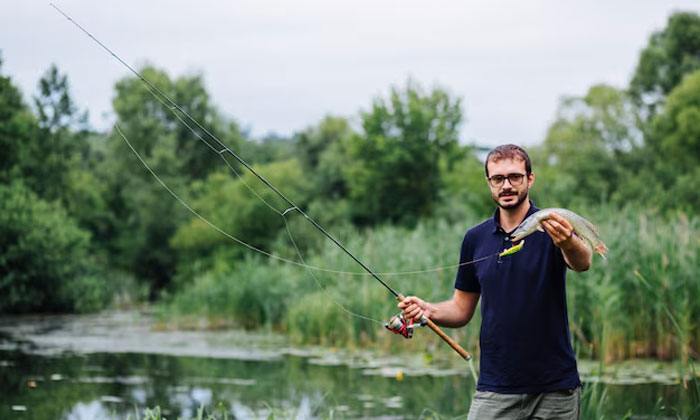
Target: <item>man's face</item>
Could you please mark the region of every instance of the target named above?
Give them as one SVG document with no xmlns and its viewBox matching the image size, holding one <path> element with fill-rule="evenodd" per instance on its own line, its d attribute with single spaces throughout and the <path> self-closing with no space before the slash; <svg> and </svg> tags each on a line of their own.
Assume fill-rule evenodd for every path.
<svg viewBox="0 0 700 420">
<path fill-rule="evenodd" d="M 497 205 L 504 209 L 511 209 L 516 208 L 528 198 L 528 192 L 534 180 L 534 173 L 526 174 L 525 161 L 518 159 L 503 159 L 496 161 L 490 160 L 487 165 L 489 178 L 507 177 L 517 174 L 523 175 L 521 185 L 513 185 L 510 179 L 505 178 L 500 185 L 495 185 L 486 178 L 494 201 Z"/>
</svg>

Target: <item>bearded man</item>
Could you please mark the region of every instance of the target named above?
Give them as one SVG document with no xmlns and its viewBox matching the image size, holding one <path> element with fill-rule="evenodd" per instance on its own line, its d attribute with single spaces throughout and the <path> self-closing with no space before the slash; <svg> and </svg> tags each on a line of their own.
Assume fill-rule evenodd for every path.
<svg viewBox="0 0 700 420">
<path fill-rule="evenodd" d="M 432 304 L 412 295 L 398 304 L 405 317 L 419 319 L 422 315 L 444 327 L 462 327 L 470 321 L 481 297 L 480 374 L 468 416 L 469 420 L 504 419 L 579 419 L 581 386 L 569 333 L 566 300 L 566 270 L 584 271 L 590 268 L 592 252 L 582 239 L 575 235 L 571 223 L 553 212 L 550 219 L 542 222 L 544 232 L 531 233 L 523 250 L 504 259 L 491 258 L 472 264 L 463 264 L 501 251 L 512 246 L 509 236 L 523 220 L 538 210 L 529 199 L 529 191 L 535 180 L 528 154 L 521 147 L 510 144 L 497 147 L 490 151 L 485 162 L 486 181 L 497 207 L 492 218 L 466 231 L 461 249 L 460 263 L 452 299 Z"/>
</svg>

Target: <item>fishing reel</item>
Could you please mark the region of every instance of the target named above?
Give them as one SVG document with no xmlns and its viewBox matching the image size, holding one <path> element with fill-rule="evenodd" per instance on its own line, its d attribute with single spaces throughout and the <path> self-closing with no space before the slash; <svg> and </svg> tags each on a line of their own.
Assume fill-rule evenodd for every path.
<svg viewBox="0 0 700 420">
<path fill-rule="evenodd" d="M 414 319 L 412 317 L 408 322 L 402 313 L 398 313 L 397 315 L 392 316 L 388 322 L 384 324 L 386 328 L 391 331 L 395 334 L 401 335 L 405 338 L 408 339 L 412 338 L 414 328 L 425 326 L 427 323 L 425 317 L 421 317 L 421 323 L 414 323 Z"/>
</svg>

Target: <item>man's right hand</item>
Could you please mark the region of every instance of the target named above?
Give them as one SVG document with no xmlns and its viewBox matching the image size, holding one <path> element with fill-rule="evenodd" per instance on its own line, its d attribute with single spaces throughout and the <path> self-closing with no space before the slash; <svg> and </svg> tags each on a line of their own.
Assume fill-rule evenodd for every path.
<svg viewBox="0 0 700 420">
<path fill-rule="evenodd" d="M 415 296 L 408 296 L 398 303 L 398 307 L 402 309 L 402 312 L 405 318 L 408 319 L 420 320 L 423 315 L 427 318 L 430 318 L 432 311 L 431 304 L 430 304 Z"/>
</svg>

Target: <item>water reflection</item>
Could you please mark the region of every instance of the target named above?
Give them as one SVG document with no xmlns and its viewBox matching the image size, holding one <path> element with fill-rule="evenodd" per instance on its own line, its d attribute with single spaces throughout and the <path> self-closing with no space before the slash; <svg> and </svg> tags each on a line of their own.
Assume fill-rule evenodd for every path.
<svg viewBox="0 0 700 420">
<path fill-rule="evenodd" d="M 167 418 L 193 418 L 202 405 L 214 410 L 220 403 L 236 419 L 267 418 L 272 412 L 279 418 L 353 418 L 414 419 L 434 413 L 447 417 L 463 416 L 467 412 L 474 384 L 466 368 L 453 365 L 429 365 L 422 359 L 385 357 L 365 352 L 343 352 L 324 349 L 293 349 L 276 336 L 248 335 L 238 332 L 182 333 L 153 332 L 150 326 L 142 322 L 95 319 L 76 324 L 73 318 L 67 322 L 50 321 L 53 329 L 22 322 L 0 328 L 6 332 L 0 339 L 0 419 L 122 419 L 146 408 L 158 406 Z M 658 400 L 682 413 L 690 410 L 690 394 L 667 375 L 655 383 L 640 384 L 631 380 L 642 376 L 630 368 L 617 371 L 618 385 L 607 385 L 604 409 L 609 418 L 619 418 L 630 409 L 637 415 L 652 413 Z M 583 363 L 584 379 L 597 380 L 592 368 Z M 650 364 L 648 368 L 652 375 L 661 375 L 659 364 Z"/>
<path fill-rule="evenodd" d="M 465 414 L 473 385 L 467 376 L 445 377 L 408 377 L 401 381 L 377 375 L 366 375 L 362 370 L 343 366 L 324 366 L 309 363 L 307 358 L 287 355 L 277 362 L 265 362 L 139 354 L 113 354 L 103 353 L 83 355 L 67 354 L 49 357 L 16 352 L 0 351 L 0 359 L 11 361 L 13 365 L 2 368 L 2 384 L 0 388 L 0 418 L 11 418 L 7 409 L 12 405 L 25 405 L 28 411 L 12 414 L 15 419 L 111 419 L 113 414 L 123 417 L 133 412 L 135 406 L 141 408 L 159 406 L 172 416 L 194 417 L 199 406 L 214 407 L 221 402 L 237 418 L 264 418 L 273 411 L 284 418 L 324 418 L 332 410 L 348 418 L 386 416 L 416 418 L 427 408 L 448 415 Z M 36 389 L 25 385 L 29 377 L 36 382 Z M 103 371 L 95 375 L 96 365 Z"/>
</svg>

